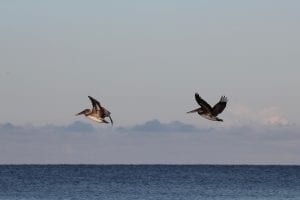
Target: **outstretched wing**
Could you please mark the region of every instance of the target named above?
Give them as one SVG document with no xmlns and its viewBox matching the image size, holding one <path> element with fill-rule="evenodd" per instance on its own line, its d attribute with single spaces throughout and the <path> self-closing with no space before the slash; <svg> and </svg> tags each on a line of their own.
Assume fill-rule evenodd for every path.
<svg viewBox="0 0 300 200">
<path fill-rule="evenodd" d="M 205 100 L 200 97 L 198 93 L 195 93 L 195 99 L 197 102 L 202 108 L 204 110 L 208 112 L 212 112 L 212 108 Z"/>
<path fill-rule="evenodd" d="M 111 117 L 111 112 L 106 109 L 107 108 L 102 107 L 103 111 L 102 115 L 101 116 L 102 118 L 109 117 L 110 120 L 112 125 L 113 125 L 113 121 Z"/>
<path fill-rule="evenodd" d="M 227 101 L 227 97 L 223 96 L 222 96 L 219 102 L 213 107 L 212 112 L 213 115 L 216 116 L 222 112 L 223 112 L 224 108 L 225 109 L 228 99 Z"/>
<path fill-rule="evenodd" d="M 90 96 L 88 96 L 91 102 L 93 107 L 93 111 L 96 110 L 96 111 L 100 111 L 102 114 L 103 110 L 99 102 L 100 101 L 98 101 L 92 97 Z"/>
</svg>

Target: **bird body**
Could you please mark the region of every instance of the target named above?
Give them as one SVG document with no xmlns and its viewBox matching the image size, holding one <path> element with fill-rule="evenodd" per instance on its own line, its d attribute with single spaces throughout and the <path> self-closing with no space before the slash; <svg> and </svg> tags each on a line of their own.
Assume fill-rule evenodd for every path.
<svg viewBox="0 0 300 200">
<path fill-rule="evenodd" d="M 113 123 L 113 121 L 110 115 L 112 114 L 106 109 L 100 105 L 99 101 L 90 96 L 88 96 L 91 102 L 93 107 L 91 111 L 91 109 L 86 109 L 75 115 L 79 115 L 83 114 L 88 118 L 94 121 L 101 123 L 110 123 L 104 119 L 106 118 L 104 117 L 109 117 L 112 125 Z"/>
<path fill-rule="evenodd" d="M 213 107 L 210 106 L 205 100 L 200 97 L 198 93 L 195 93 L 195 99 L 196 101 L 200 106 L 201 107 L 188 112 L 186 113 L 192 113 L 196 112 L 201 116 L 209 120 L 216 121 L 224 121 L 216 116 L 221 113 L 225 108 L 228 100 L 227 99 L 225 96 L 222 96 L 219 102 Z"/>
<path fill-rule="evenodd" d="M 86 117 L 94 121 L 101 123 L 108 123 L 106 120 L 98 117 L 97 116 L 87 115 Z"/>
</svg>

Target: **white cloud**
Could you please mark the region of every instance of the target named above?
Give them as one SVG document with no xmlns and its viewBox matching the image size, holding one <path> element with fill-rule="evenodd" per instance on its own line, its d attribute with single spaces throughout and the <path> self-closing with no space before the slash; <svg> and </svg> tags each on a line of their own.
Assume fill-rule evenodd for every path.
<svg viewBox="0 0 300 200">
<path fill-rule="evenodd" d="M 282 115 L 280 111 L 280 108 L 273 106 L 272 107 L 268 107 L 263 109 L 259 112 L 259 114 L 264 124 L 269 125 L 288 125 L 290 124 L 287 119 L 285 119 Z"/>
<path fill-rule="evenodd" d="M 268 118 L 267 118 L 265 122 L 266 124 L 273 125 L 282 125 L 286 126 L 284 125 L 289 125 L 288 121 L 284 118 L 279 116 L 272 116 Z"/>
<path fill-rule="evenodd" d="M 282 115 L 279 107 L 273 106 L 268 107 L 256 110 L 243 105 L 238 105 L 234 107 L 233 108 L 231 112 L 233 115 L 232 117 L 240 120 L 239 123 L 242 121 L 245 123 L 249 122 L 253 122 L 258 124 L 271 125 L 287 125 L 292 124 L 283 116 Z"/>
</svg>

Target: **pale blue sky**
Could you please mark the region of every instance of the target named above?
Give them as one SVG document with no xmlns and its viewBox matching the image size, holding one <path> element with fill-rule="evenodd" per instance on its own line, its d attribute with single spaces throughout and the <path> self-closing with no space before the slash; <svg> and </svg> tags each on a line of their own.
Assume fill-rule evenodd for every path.
<svg viewBox="0 0 300 200">
<path fill-rule="evenodd" d="M 275 116 L 290 123 L 299 123 L 298 110 L 297 106 L 300 99 L 299 91 L 300 81 L 299 77 L 300 27 L 299 1 L 255 1 L 0 1 L 0 65 L 1 69 L 0 80 L 1 102 L 0 122 L 12 122 L 18 124 L 66 124 L 78 119 L 74 114 L 90 105 L 87 95 L 92 95 L 111 111 L 117 125 L 132 125 L 156 118 L 166 122 L 177 120 L 194 124 L 198 126 L 206 126 L 212 123 L 196 116 L 186 115 L 185 112 L 195 107 L 194 92 L 198 92 L 212 104 L 216 103 L 221 95 L 227 95 L 229 99 L 229 106 L 221 116 L 227 124 L 240 123 L 241 118 L 245 124 L 255 119 L 254 113 L 272 109 L 271 117 Z"/>
</svg>

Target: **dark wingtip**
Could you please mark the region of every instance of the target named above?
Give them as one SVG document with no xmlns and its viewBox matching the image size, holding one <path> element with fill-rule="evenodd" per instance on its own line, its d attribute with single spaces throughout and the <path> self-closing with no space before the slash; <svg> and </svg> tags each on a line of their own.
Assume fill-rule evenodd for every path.
<svg viewBox="0 0 300 200">
<path fill-rule="evenodd" d="M 112 127 L 113 126 L 113 122 L 114 123 L 110 115 L 109 114 L 109 118 L 111 122 Z"/>
<path fill-rule="evenodd" d="M 221 97 L 221 101 L 224 102 L 228 102 L 228 98 L 224 95 L 222 96 Z"/>
</svg>

